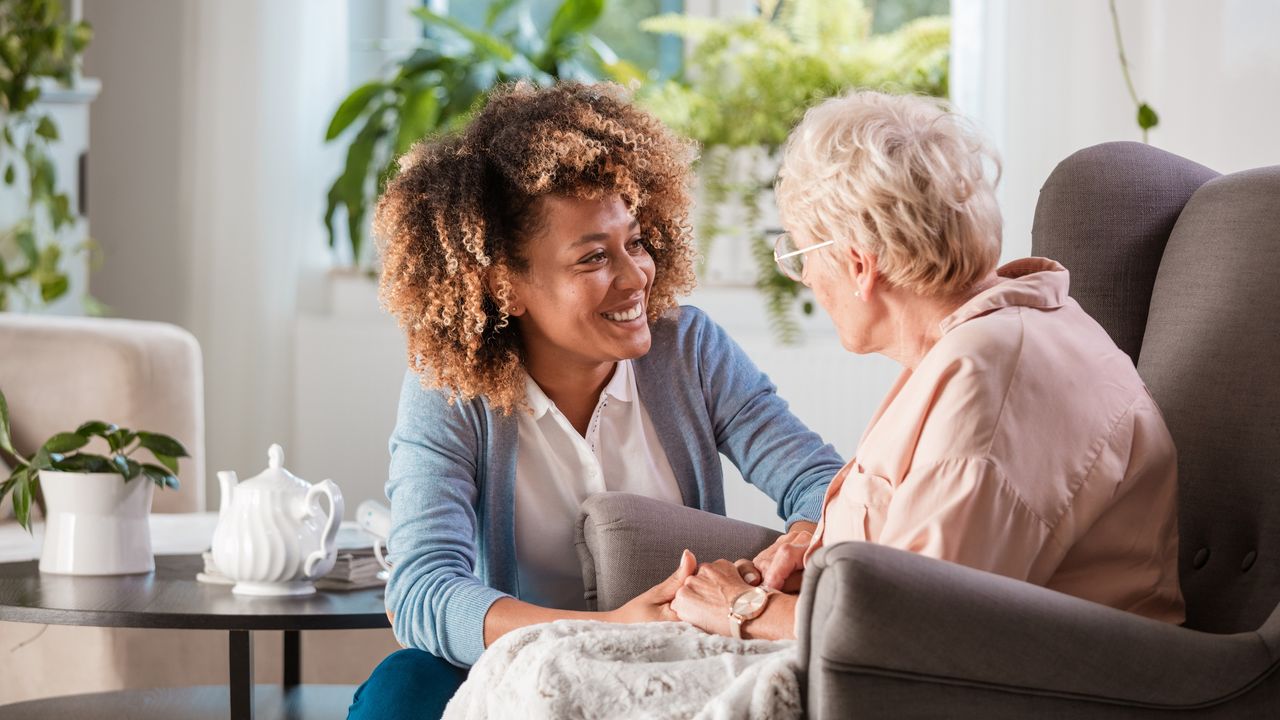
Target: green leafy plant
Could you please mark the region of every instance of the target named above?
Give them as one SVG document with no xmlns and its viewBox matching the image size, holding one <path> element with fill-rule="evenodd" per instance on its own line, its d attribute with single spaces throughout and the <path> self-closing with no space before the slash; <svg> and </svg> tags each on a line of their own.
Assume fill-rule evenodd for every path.
<svg viewBox="0 0 1280 720">
<path fill-rule="evenodd" d="M 159 433 L 136 431 L 99 421 L 89 421 L 79 426 L 75 431 L 58 433 L 46 441 L 29 460 L 19 455 L 12 444 L 8 407 L 4 395 L 0 391 L 0 450 L 13 458 L 17 465 L 10 475 L 0 486 L 0 500 L 12 491 L 15 515 L 20 524 L 30 532 L 30 507 L 39 490 L 39 471 L 46 470 L 80 473 L 115 473 L 125 481 L 143 476 L 161 488 L 178 488 L 178 458 L 190 457 L 183 445 L 171 437 Z M 83 451 L 94 437 L 104 440 L 109 448 L 107 456 Z M 132 456 L 140 449 L 147 449 L 159 464 L 137 461 Z"/>
<path fill-rule="evenodd" d="M 776 272 L 769 235 L 751 221 L 763 217 L 760 206 L 774 180 L 771 173 L 725 171 L 738 166 L 728 160 L 735 148 L 762 147 L 774 158 L 786 136 L 812 104 L 856 87 L 945 97 L 948 93 L 950 32 L 948 17 L 919 17 L 886 34 L 872 32 L 874 16 L 862 0 L 776 0 L 762 3 L 760 16 L 728 20 L 665 14 L 645 21 L 641 28 L 651 32 L 676 34 L 692 45 L 683 77 L 641 88 L 639 101 L 674 128 L 699 142 L 704 147 L 699 169 L 702 196 L 695 223 L 704 260 L 716 238 L 732 230 L 719 216 L 726 202 L 738 202 L 745 210 L 747 228 L 758 234 L 750 239 L 757 270 L 756 286 L 765 296 L 768 317 L 778 339 L 789 343 L 799 339 L 799 327 L 792 311 L 798 303 L 805 313 L 813 309 L 798 284 Z"/>
<path fill-rule="evenodd" d="M 56 172 L 48 148 L 59 139 L 58 127 L 51 116 L 39 112 L 36 105 L 42 94 L 42 81 L 53 81 L 69 86 L 73 81 L 79 58 L 93 36 L 87 22 L 66 20 L 59 0 L 0 0 L 0 162 L 5 186 L 12 187 L 25 179 L 27 198 L 26 214 L 8 229 L 0 230 L 0 310 L 7 309 L 11 292 L 27 299 L 28 303 L 49 303 L 67 293 L 69 280 L 60 267 L 63 252 L 54 239 L 58 231 L 76 220 L 66 193 L 58 192 Z"/>
<path fill-rule="evenodd" d="M 456 129 L 465 123 L 496 84 L 522 79 L 546 86 L 561 78 L 590 82 L 606 77 L 626 82 L 643 76 L 635 67 L 622 60 L 591 31 L 605 10 L 605 0 L 563 0 L 544 29 L 536 26 L 527 0 L 497 0 L 489 4 L 484 28 L 476 29 L 420 6 L 411 13 L 425 25 L 426 35 L 420 47 L 392 66 L 390 76 L 358 86 L 339 105 L 328 126 L 326 141 L 339 140 L 352 128 L 344 169 L 329 189 L 325 217 L 330 247 L 337 249 L 341 239 L 335 223 L 340 208 L 344 211 L 352 263 L 360 264 L 365 257 L 365 221 L 370 205 L 396 171 L 395 159 L 424 137 Z"/>
</svg>

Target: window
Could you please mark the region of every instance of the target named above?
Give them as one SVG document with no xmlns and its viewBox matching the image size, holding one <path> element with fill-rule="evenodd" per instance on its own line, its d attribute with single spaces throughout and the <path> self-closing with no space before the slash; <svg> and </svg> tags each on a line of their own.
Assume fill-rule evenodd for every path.
<svg viewBox="0 0 1280 720">
<path fill-rule="evenodd" d="M 645 32 L 638 27 L 641 20 L 658 14 L 683 11 L 684 0 L 614 0 L 608 4 L 594 32 L 622 59 L 661 77 L 671 77 L 680 71 L 682 47 L 678 39 Z M 483 27 L 489 3 L 455 1 L 446 3 L 449 15 L 473 27 Z M 538 28 L 546 28 L 563 0 L 529 0 L 531 15 Z"/>
</svg>

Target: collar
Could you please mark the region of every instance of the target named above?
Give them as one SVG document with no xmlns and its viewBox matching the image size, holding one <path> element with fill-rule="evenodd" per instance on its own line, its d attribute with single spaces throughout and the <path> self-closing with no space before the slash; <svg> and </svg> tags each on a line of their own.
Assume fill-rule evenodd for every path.
<svg viewBox="0 0 1280 720">
<path fill-rule="evenodd" d="M 1013 261 L 999 268 L 996 274 L 1002 279 L 997 284 L 973 297 L 954 312 L 941 321 L 940 330 L 944 334 L 967 321 L 996 310 L 1008 307 L 1028 307 L 1042 309 L 1052 309 L 1062 306 L 1068 299 L 1069 273 L 1061 264 L 1046 258 L 1031 257 Z"/>
<path fill-rule="evenodd" d="M 631 360 L 622 360 L 617 363 L 612 377 L 604 389 L 601 395 L 607 395 L 611 398 L 623 402 L 631 402 L 635 393 L 635 382 Z"/>
<path fill-rule="evenodd" d="M 607 396 L 612 399 L 623 402 L 631 402 L 635 394 L 635 382 L 631 359 L 617 362 L 611 378 L 602 391 L 601 397 Z M 540 419 L 555 405 L 532 377 L 525 370 L 525 383 L 526 399 L 535 420 Z"/>
<path fill-rule="evenodd" d="M 538 384 L 532 378 L 525 370 L 525 383 L 526 399 L 534 419 L 539 420 L 547 413 L 552 406 L 552 403 Z"/>
</svg>

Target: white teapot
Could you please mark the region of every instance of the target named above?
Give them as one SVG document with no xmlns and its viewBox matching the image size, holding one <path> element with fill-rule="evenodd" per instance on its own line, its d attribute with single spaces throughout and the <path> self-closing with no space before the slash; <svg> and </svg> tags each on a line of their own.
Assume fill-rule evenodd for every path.
<svg viewBox="0 0 1280 720">
<path fill-rule="evenodd" d="M 328 479 L 313 485 L 293 475 L 282 467 L 283 449 L 275 443 L 268 450 L 269 468 L 255 477 L 239 483 L 234 471 L 217 472 L 222 494 L 219 517 L 212 543 L 213 560 L 220 572 L 236 582 L 232 592 L 247 595 L 272 596 L 308 595 L 315 592 L 313 581 L 329 572 L 334 566 L 337 548 L 336 537 L 344 512 L 343 496 L 337 485 Z M 327 515 L 318 500 L 322 494 L 330 498 Z"/>
</svg>

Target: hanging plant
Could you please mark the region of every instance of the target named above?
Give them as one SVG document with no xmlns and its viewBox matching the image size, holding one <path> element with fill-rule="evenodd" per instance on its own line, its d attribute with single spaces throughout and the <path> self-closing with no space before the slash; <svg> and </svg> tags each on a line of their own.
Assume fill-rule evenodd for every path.
<svg viewBox="0 0 1280 720">
<path fill-rule="evenodd" d="M 1134 86 L 1124 48 L 1116 5 L 1116 0 L 1109 0 L 1109 6 L 1120 65 L 1129 95 L 1136 107 L 1136 121 L 1142 133 L 1142 143 L 1148 143 L 1149 130 L 1157 126 L 1159 122 L 1158 113 L 1147 103 L 1139 99 Z"/>
<path fill-rule="evenodd" d="M 948 95 L 949 18 L 936 16 L 913 20 L 888 33 L 872 33 L 873 14 L 862 0 L 776 0 L 762 3 L 760 16 L 727 20 L 664 14 L 641 23 L 646 31 L 677 35 L 692 46 L 682 78 L 642 88 L 638 100 L 667 123 L 704 147 L 698 171 L 702 194 L 695 223 L 704 264 L 717 238 L 743 231 L 756 268 L 755 286 L 764 294 L 766 313 L 776 338 L 792 344 L 801 337 L 795 311 L 812 312 L 812 304 L 800 285 L 778 273 L 772 258 L 771 228 L 763 227 L 763 207 L 773 177 L 757 178 L 729 159 L 738 148 L 760 148 L 773 158 L 806 109 L 821 100 L 857 87 L 944 97 Z M 740 230 L 720 219 L 727 203 L 739 203 L 744 221 Z"/>
<path fill-rule="evenodd" d="M 0 310 L 8 309 L 12 296 L 22 298 L 28 307 L 51 302 L 68 292 L 69 280 L 61 268 L 62 250 L 56 242 L 56 233 L 76 220 L 67 195 L 57 189 L 56 170 L 49 151 L 59 138 L 58 128 L 52 117 L 39 111 L 37 104 L 42 94 L 42 82 L 55 81 L 64 86 L 72 85 L 80 56 L 93 36 L 87 22 L 66 20 L 59 0 L 0 0 L 0 163 L 6 188 L 24 184 L 26 191 L 25 213 L 11 226 L 0 230 Z"/>
</svg>

